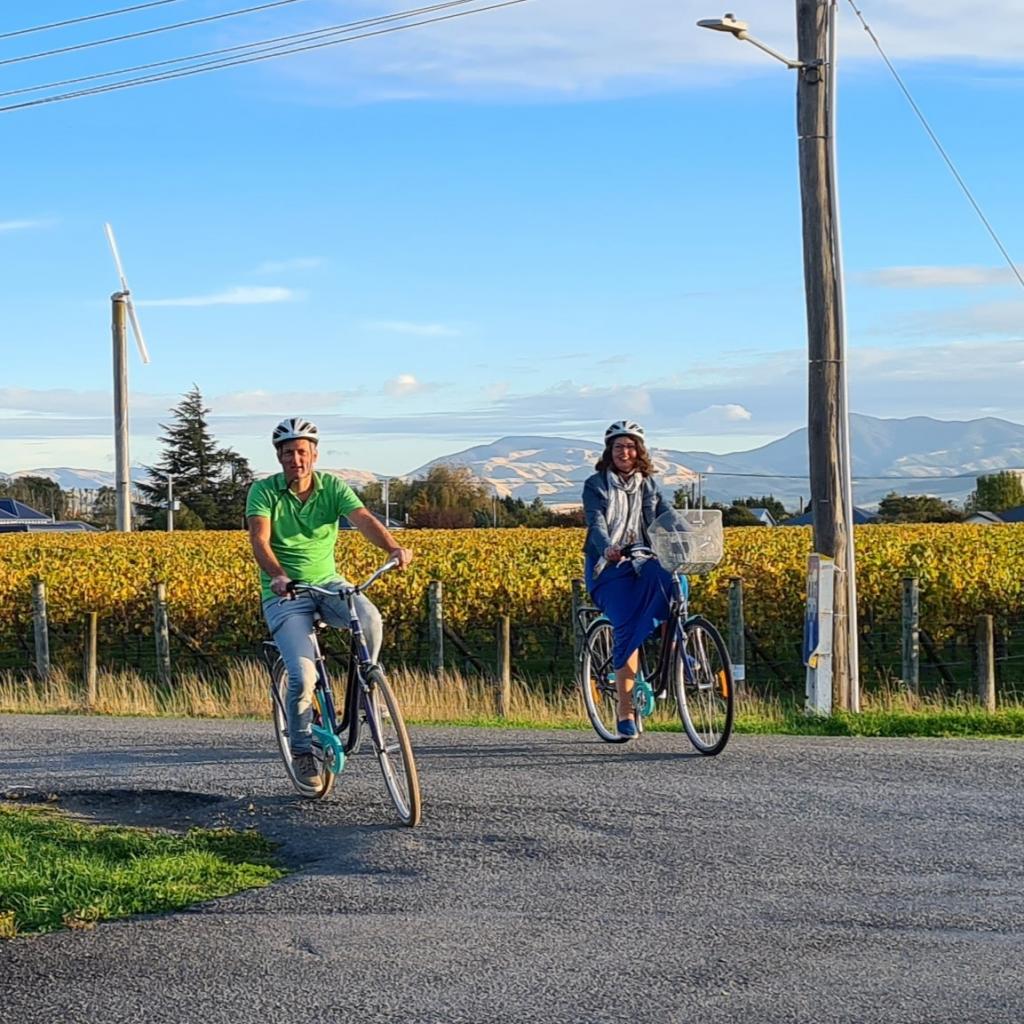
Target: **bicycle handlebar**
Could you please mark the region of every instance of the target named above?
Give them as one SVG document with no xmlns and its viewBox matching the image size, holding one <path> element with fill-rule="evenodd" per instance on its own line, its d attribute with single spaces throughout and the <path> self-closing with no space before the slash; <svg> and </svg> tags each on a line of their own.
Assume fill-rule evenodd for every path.
<svg viewBox="0 0 1024 1024">
<path fill-rule="evenodd" d="M 354 585 L 347 585 L 339 589 L 332 589 L 299 581 L 290 581 L 287 588 L 288 593 L 293 597 L 301 593 L 317 594 L 332 597 L 338 596 L 344 597 L 352 593 L 361 593 L 367 589 L 381 576 L 397 567 L 399 563 L 397 558 L 392 557 L 361 583 Z M 283 596 L 282 601 L 291 599 Z"/>
</svg>

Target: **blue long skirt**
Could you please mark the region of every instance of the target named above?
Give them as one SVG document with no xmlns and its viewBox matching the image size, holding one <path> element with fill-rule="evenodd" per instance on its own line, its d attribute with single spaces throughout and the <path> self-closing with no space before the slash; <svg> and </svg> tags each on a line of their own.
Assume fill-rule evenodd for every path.
<svg viewBox="0 0 1024 1024">
<path fill-rule="evenodd" d="M 637 650 L 656 627 L 667 619 L 672 591 L 672 576 L 652 557 L 644 562 L 638 574 L 631 561 L 623 561 L 613 565 L 607 565 L 596 579 L 590 582 L 590 593 L 596 605 L 612 623 L 614 632 L 613 667 L 618 669 L 624 666 L 632 653 Z"/>
</svg>

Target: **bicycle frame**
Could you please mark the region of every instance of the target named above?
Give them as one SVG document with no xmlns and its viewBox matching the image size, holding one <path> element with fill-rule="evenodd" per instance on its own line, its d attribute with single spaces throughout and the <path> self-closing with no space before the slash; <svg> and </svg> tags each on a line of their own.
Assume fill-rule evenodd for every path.
<svg viewBox="0 0 1024 1024">
<path fill-rule="evenodd" d="M 327 627 L 318 609 L 314 609 L 314 625 L 313 636 L 317 679 L 314 687 L 323 725 L 313 727 L 313 734 L 325 752 L 331 752 L 335 772 L 341 772 L 345 755 L 357 750 L 360 742 L 362 721 L 359 714 L 363 696 L 368 689 L 366 678 L 368 671 L 373 665 L 363 630 L 356 611 L 355 598 L 398 563 L 392 561 L 385 564 L 362 583 L 335 590 L 310 584 L 294 583 L 291 588 L 292 593 L 344 599 L 348 609 L 350 640 L 345 701 L 342 720 L 338 721 L 336 703 L 318 633 Z M 376 732 L 377 724 L 373 715 L 367 715 L 371 731 Z M 275 641 L 264 641 L 264 647 L 277 651 Z M 375 735 L 374 739 L 379 742 L 381 736 Z"/>
</svg>

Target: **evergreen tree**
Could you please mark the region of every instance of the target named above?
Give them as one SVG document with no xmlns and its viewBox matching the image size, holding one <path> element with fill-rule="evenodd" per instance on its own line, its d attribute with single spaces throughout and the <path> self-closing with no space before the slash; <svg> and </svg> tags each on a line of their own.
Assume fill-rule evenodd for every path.
<svg viewBox="0 0 1024 1024">
<path fill-rule="evenodd" d="M 175 527 L 182 529 L 235 529 L 243 527 L 245 498 L 253 476 L 247 460 L 231 449 L 219 447 L 210 433 L 207 417 L 210 410 L 205 406 L 198 386 L 194 386 L 172 410 L 174 422 L 162 425 L 163 456 L 156 466 L 147 467 L 149 482 L 137 484 L 139 490 L 149 501 L 139 506 L 152 528 L 165 528 L 166 512 L 161 506 L 166 501 L 168 476 L 173 477 L 173 497 L 181 503 L 181 509 L 175 515 Z"/>
<path fill-rule="evenodd" d="M 921 495 L 900 495 L 895 492 L 890 492 L 879 502 L 878 513 L 881 521 L 894 523 L 955 522 L 961 521 L 963 517 L 959 510 L 950 503 L 933 496 Z"/>
</svg>

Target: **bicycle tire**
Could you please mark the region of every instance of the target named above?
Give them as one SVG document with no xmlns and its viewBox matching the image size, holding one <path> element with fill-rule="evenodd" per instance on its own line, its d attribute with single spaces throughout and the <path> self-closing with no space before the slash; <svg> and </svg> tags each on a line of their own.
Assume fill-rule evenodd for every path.
<svg viewBox="0 0 1024 1024">
<path fill-rule="evenodd" d="M 733 730 L 735 690 L 731 664 L 725 642 L 716 627 L 702 616 L 695 616 L 682 624 L 683 642 L 677 648 L 673 672 L 673 685 L 684 730 L 697 751 L 706 756 L 718 755 L 725 747 Z"/>
<path fill-rule="evenodd" d="M 614 645 L 613 626 L 607 619 L 602 617 L 591 623 L 585 635 L 581 654 L 579 679 L 585 710 L 592 726 L 601 739 L 610 743 L 624 743 L 628 738 L 617 733 L 618 703 L 612 654 Z"/>
<path fill-rule="evenodd" d="M 379 762 L 387 791 L 402 823 L 410 828 L 420 824 L 422 816 L 422 803 L 417 770 L 411 742 L 398 701 L 380 666 L 371 666 L 366 675 L 367 689 L 364 693 L 364 706 L 374 751 Z"/>
<path fill-rule="evenodd" d="M 288 673 L 283 660 L 279 657 L 275 662 L 271 670 L 271 697 L 272 719 L 278 750 L 285 768 L 286 773 L 294 789 L 306 799 L 314 800 L 326 797 L 332 791 L 337 775 L 326 766 L 322 748 L 314 741 L 312 750 L 319 766 L 322 781 L 319 788 L 308 786 L 301 782 L 295 771 L 288 737 L 287 712 Z M 314 700 L 314 724 L 321 725 L 319 709 Z"/>
</svg>

